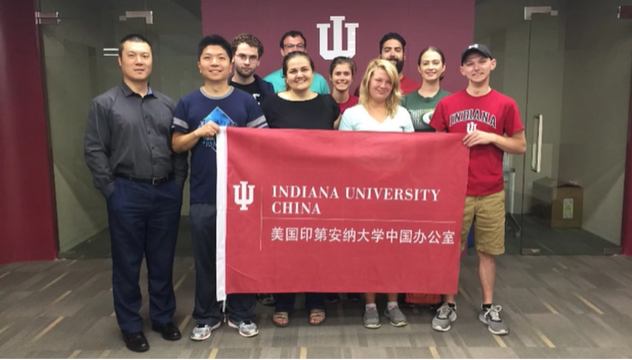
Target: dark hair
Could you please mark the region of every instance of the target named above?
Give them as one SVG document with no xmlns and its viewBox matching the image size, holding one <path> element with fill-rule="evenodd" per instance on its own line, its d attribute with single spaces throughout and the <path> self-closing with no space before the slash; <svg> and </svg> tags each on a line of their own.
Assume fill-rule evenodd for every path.
<svg viewBox="0 0 632 360">
<path fill-rule="evenodd" d="M 151 50 L 151 43 L 143 36 L 139 34 L 129 34 L 122 38 L 119 45 L 119 49 L 118 53 L 119 57 L 121 57 L 123 52 L 124 44 L 126 41 L 135 42 L 147 43 Z"/>
<path fill-rule="evenodd" d="M 284 56 L 283 61 L 282 70 L 283 76 L 285 79 L 287 74 L 288 68 L 287 63 L 291 60 L 295 58 L 300 56 L 304 57 L 308 59 L 310 64 L 311 69 L 315 74 L 315 66 L 313 61 L 309 55 L 305 52 L 301 51 L 296 51 Z M 286 81 L 286 90 L 290 89 L 289 88 Z"/>
<path fill-rule="evenodd" d="M 257 48 L 259 58 L 260 56 L 261 58 L 264 52 L 264 48 L 263 45 L 258 38 L 251 34 L 240 34 L 235 37 L 232 42 L 231 47 L 233 54 L 236 53 L 237 48 L 240 44 L 244 43 L 251 47 Z"/>
<path fill-rule="evenodd" d="M 214 34 L 205 37 L 201 40 L 198 46 L 198 59 L 200 58 L 205 48 L 209 46 L 219 46 L 223 48 L 226 52 L 231 62 L 233 55 L 230 45 L 226 39 L 219 35 Z"/>
<path fill-rule="evenodd" d="M 435 52 L 439 54 L 441 58 L 442 65 L 445 65 L 445 57 L 443 52 L 438 48 L 434 46 L 428 46 L 421 51 L 418 58 L 418 66 L 420 66 L 422 57 L 426 52 L 431 51 Z M 439 79 L 439 80 L 443 80 L 444 76 L 444 74 L 442 74 Z"/>
<path fill-rule="evenodd" d="M 329 72 L 330 76 L 333 75 L 333 72 L 336 66 L 343 64 L 348 64 L 351 70 L 352 76 L 355 76 L 356 71 L 356 67 L 355 63 L 351 58 L 342 56 L 340 56 L 333 59 L 330 65 Z"/>
<path fill-rule="evenodd" d="M 283 61 L 282 69 L 284 78 L 287 74 L 288 69 L 287 67 L 287 63 L 291 60 L 296 57 L 302 56 L 308 59 L 310 64 L 311 69 L 315 72 L 315 66 L 313 61 L 309 55 L 305 52 L 301 51 L 296 51 L 284 56 Z"/>
<path fill-rule="evenodd" d="M 284 49 L 284 45 L 283 43 L 286 37 L 301 37 L 304 43 L 306 49 L 307 45 L 307 43 L 306 39 L 303 34 L 299 31 L 295 30 L 290 30 L 283 35 L 280 40 L 280 48 L 283 49 Z"/>
<path fill-rule="evenodd" d="M 402 36 L 400 34 L 396 33 L 389 33 L 385 35 L 384 35 L 380 42 L 379 47 L 380 45 L 379 51 L 379 55 L 380 53 L 381 55 L 383 46 L 386 41 L 394 39 L 398 41 L 399 41 L 402 46 L 402 49 L 405 53 L 406 42 Z"/>
</svg>

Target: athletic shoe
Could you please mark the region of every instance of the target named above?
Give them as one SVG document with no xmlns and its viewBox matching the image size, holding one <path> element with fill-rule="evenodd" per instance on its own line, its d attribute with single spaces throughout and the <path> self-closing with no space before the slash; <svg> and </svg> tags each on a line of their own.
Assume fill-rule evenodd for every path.
<svg viewBox="0 0 632 360">
<path fill-rule="evenodd" d="M 379 314 L 376 308 L 372 308 L 365 310 L 365 312 L 363 318 L 363 323 L 366 328 L 372 329 L 376 329 L 380 327 L 381 326 L 380 321 Z"/>
<path fill-rule="evenodd" d="M 453 308 L 448 305 L 448 303 L 443 303 L 437 310 L 436 314 L 432 321 L 432 328 L 437 331 L 446 332 L 451 329 L 451 323 L 457 319 L 456 307 Z"/>
<path fill-rule="evenodd" d="M 208 339 L 211 335 L 212 331 L 219 328 L 221 325 L 221 321 L 215 324 L 216 325 L 211 326 L 208 324 L 197 324 L 197 326 L 193 328 L 190 338 L 196 341 L 200 341 Z"/>
<path fill-rule="evenodd" d="M 253 322 L 248 320 L 247 321 L 243 321 L 238 324 L 234 323 L 232 320 L 228 319 L 228 323 L 229 327 L 239 330 L 239 334 L 244 337 L 248 338 L 253 337 L 259 334 L 258 326 Z"/>
<path fill-rule="evenodd" d="M 385 315 L 390 321 L 391 325 L 392 325 L 396 327 L 400 327 L 408 325 L 408 323 L 406 317 L 400 309 L 399 307 L 395 307 L 389 310 L 388 307 L 385 311 Z"/>
<path fill-rule="evenodd" d="M 503 321 L 499 314 L 502 309 L 501 305 L 492 305 L 491 307 L 486 309 L 484 307 L 479 315 L 479 320 L 488 326 L 488 330 L 493 334 L 498 335 L 505 335 L 509 333 L 509 329 L 507 324 Z"/>
</svg>

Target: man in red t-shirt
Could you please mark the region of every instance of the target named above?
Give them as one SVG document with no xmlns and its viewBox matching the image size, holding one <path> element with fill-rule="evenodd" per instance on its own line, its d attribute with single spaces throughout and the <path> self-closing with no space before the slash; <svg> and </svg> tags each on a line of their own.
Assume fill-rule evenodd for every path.
<svg viewBox="0 0 632 360">
<path fill-rule="evenodd" d="M 526 150 L 526 141 L 518 107 L 514 100 L 492 89 L 489 84 L 490 74 L 497 65 L 486 45 L 472 44 L 462 54 L 461 74 L 468 79 L 467 89 L 455 93 L 440 100 L 431 119 L 431 126 L 439 132 L 448 132 L 465 133 L 463 144 L 470 148 L 470 156 L 467 192 L 461 236 L 461 247 L 465 250 L 467 235 L 474 221 L 475 244 L 479 261 L 479 279 L 481 284 L 483 299 L 479 320 L 487 325 L 490 332 L 497 335 L 506 335 L 510 330 L 500 316 L 501 306 L 493 303 L 493 294 L 495 278 L 495 256 L 504 253 L 505 200 L 502 163 L 504 151 L 511 154 L 523 154 Z M 432 323 L 433 330 L 448 331 L 456 318 L 456 307 L 453 294 L 447 294 Z"/>
<path fill-rule="evenodd" d="M 389 33 L 384 35 L 380 42 L 380 57 L 378 58 L 391 61 L 398 71 L 400 82 L 400 88 L 402 96 L 417 90 L 421 87 L 421 84 L 403 75 L 402 71 L 404 66 L 406 41 L 399 33 Z M 359 86 L 354 93 L 355 97 L 359 97 Z"/>
</svg>

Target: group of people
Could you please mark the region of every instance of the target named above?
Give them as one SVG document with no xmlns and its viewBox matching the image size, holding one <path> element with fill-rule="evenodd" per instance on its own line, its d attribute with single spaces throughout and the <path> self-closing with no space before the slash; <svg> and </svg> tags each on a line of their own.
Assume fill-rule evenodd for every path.
<svg viewBox="0 0 632 360">
<path fill-rule="evenodd" d="M 502 167 L 503 153 L 522 154 L 526 149 L 524 133 L 516 101 L 490 88 L 489 78 L 497 63 L 484 44 L 469 45 L 461 55 L 460 73 L 468 79 L 467 88 L 452 95 L 440 88 L 447 62 L 441 50 L 431 45 L 420 52 L 417 63 L 422 82 L 418 83 L 402 74 L 406 42 L 400 34 L 388 33 L 381 39 L 379 57 L 368 64 L 355 95 L 349 93 L 358 69 L 351 58 L 339 57 L 332 61 L 329 70 L 332 93 L 324 77 L 315 71 L 313 60 L 307 52 L 307 41 L 300 31 L 289 31 L 279 40 L 283 67 L 263 78 L 255 74 L 265 48 L 254 35 L 240 34 L 230 43 L 219 35 L 205 36 L 198 45 L 198 66 L 204 85 L 175 102 L 150 87 L 148 80 L 152 67 L 151 44 L 139 34 L 127 35 L 120 43 L 118 60 L 124 80 L 116 87 L 95 98 L 90 107 L 85 138 L 85 157 L 96 186 L 106 199 L 111 238 L 113 272 L 112 277 L 115 314 L 127 347 L 134 351 L 147 351 L 150 345 L 144 335 L 139 280 L 141 263 L 145 256 L 148 271 L 149 311 L 153 329 L 167 340 L 178 340 L 182 335 L 172 319 L 176 306 L 172 282 L 173 262 L 182 202 L 182 190 L 189 170 L 188 155 L 190 151 L 190 222 L 196 275 L 193 317 L 197 322 L 190 336 L 191 340 L 206 340 L 225 318 L 216 297 L 216 165 L 215 136 L 223 126 L 263 128 L 404 132 L 455 132 L 464 134 L 463 144 L 470 148 L 469 176 L 461 239 L 466 239 L 473 224 L 483 298 L 479 318 L 493 334 L 504 335 L 510 331 L 500 315 L 501 307 L 493 302 L 495 271 L 494 256 L 504 253 L 504 197 Z M 258 294 L 229 294 L 226 303 L 226 323 L 246 338 L 260 333 L 254 321 Z M 273 325 L 281 327 L 289 326 L 296 294 L 263 295 L 262 300 L 274 305 Z M 457 316 L 454 294 L 444 294 L 431 325 L 436 331 L 449 331 Z M 305 293 L 305 303 L 311 325 L 320 325 L 326 320 L 325 299 L 333 294 Z M 393 326 L 407 326 L 408 320 L 398 305 L 398 293 L 388 294 L 384 315 Z M 375 293 L 366 293 L 363 325 L 371 330 L 381 326 Z M 351 298 L 358 299 L 360 294 L 349 294 Z"/>
</svg>

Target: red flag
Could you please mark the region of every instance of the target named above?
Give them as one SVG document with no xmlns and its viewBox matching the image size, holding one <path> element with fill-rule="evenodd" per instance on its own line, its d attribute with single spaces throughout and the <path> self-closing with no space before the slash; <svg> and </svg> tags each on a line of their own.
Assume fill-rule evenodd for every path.
<svg viewBox="0 0 632 360">
<path fill-rule="evenodd" d="M 417 293 L 456 293 L 459 273 L 460 237 L 470 152 L 462 143 L 462 134 L 385 133 L 222 128 L 218 141 L 218 230 L 217 249 L 218 299 L 223 299 L 226 293 L 338 292 Z"/>
</svg>

